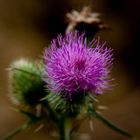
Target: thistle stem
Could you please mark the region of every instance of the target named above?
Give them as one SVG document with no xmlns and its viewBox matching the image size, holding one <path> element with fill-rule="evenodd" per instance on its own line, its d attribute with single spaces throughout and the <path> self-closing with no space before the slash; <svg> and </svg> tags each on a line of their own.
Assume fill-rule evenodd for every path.
<svg viewBox="0 0 140 140">
<path fill-rule="evenodd" d="M 60 129 L 60 140 L 71 140 L 71 126 L 70 122 L 71 124 L 70 120 L 63 117 L 64 118 L 61 118 L 59 129 Z"/>
</svg>

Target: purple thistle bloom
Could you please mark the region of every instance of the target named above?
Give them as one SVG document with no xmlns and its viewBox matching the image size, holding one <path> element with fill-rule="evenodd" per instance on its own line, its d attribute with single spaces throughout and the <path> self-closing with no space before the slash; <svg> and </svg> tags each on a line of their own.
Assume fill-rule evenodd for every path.
<svg viewBox="0 0 140 140">
<path fill-rule="evenodd" d="M 48 86 L 48 87 L 52 92 L 57 93 L 62 93 L 63 91 L 63 96 L 64 96 L 68 99 L 73 100 L 73 95 L 76 94 L 84 95 L 89 92 L 93 92 L 95 94 L 102 94 L 105 90 L 110 88 L 109 82 L 111 80 L 109 76 L 113 58 L 112 57 L 112 49 L 108 48 L 105 47 L 105 43 L 101 44 L 98 39 L 96 40 L 92 40 L 87 46 L 86 38 L 83 33 L 81 36 L 78 32 L 73 33 L 75 34 L 69 33 L 63 38 L 60 34 L 57 39 L 52 40 L 50 48 L 46 49 L 44 56 L 45 69 L 43 75 L 43 79 Z"/>
</svg>

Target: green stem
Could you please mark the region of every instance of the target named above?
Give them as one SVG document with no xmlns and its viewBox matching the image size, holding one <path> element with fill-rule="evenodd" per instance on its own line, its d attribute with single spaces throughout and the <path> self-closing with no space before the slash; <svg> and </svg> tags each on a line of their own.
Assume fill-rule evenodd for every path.
<svg viewBox="0 0 140 140">
<path fill-rule="evenodd" d="M 28 122 L 24 124 L 18 128 L 17 128 L 13 131 L 3 138 L 1 139 L 4 140 L 10 140 L 11 139 L 16 135 L 26 129 L 30 127 L 33 122 L 31 121 L 29 122 Z"/>
<path fill-rule="evenodd" d="M 65 118 L 61 118 L 59 129 L 60 129 L 60 140 L 71 140 L 71 124 L 70 120 Z"/>
<path fill-rule="evenodd" d="M 109 127 L 117 132 L 130 138 L 134 137 L 133 136 L 124 130 L 118 127 L 110 121 L 108 120 L 103 116 L 99 113 L 95 111 L 94 114 L 95 112 L 95 117 L 101 121 Z"/>
</svg>

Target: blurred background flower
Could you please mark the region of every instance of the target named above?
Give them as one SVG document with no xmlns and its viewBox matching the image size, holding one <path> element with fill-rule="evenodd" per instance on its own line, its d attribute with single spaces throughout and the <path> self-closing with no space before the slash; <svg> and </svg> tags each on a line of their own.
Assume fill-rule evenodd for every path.
<svg viewBox="0 0 140 140">
<path fill-rule="evenodd" d="M 11 103 L 8 97 L 8 74 L 5 69 L 15 60 L 21 58 L 39 58 L 43 51 L 44 47 L 49 45 L 50 40 L 55 37 L 60 33 L 64 34 L 68 23 L 66 21 L 65 14 L 73 9 L 79 11 L 85 6 L 89 5 L 92 11 L 100 13 L 102 20 L 110 26 L 110 30 L 98 32 L 95 37 L 101 36 L 102 40 L 107 41 L 108 46 L 114 49 L 115 60 L 112 74 L 115 78 L 117 84 L 114 89 L 108 94 L 106 94 L 99 98 L 101 104 L 106 105 L 110 108 L 103 112 L 106 116 L 133 134 L 140 140 L 140 113 L 139 109 L 140 95 L 140 62 L 139 48 L 140 14 L 139 1 L 137 0 L 132 1 L 120 0 L 116 1 L 106 0 L 86 0 L 82 1 L 78 0 L 60 0 L 58 3 L 54 0 L 32 0 L 28 1 L 20 0 L 21 1 L 15 0 L 12 1 L 8 0 L 1 0 L 0 3 L 0 115 L 0 138 L 16 127 L 23 123 L 25 120 L 22 115 L 10 109 Z M 103 125 L 99 122 L 95 120 L 94 123 L 94 132 L 91 132 L 89 126 L 88 121 L 85 120 L 82 125 L 80 131 L 82 134 L 79 140 L 92 139 L 106 140 L 110 139 L 117 140 L 128 139 L 117 134 Z M 15 140 L 24 139 L 44 140 L 50 137 L 45 129 L 36 133 L 31 133 L 33 130 L 26 131 L 14 138 Z M 89 136 L 85 133 L 91 134 Z"/>
</svg>

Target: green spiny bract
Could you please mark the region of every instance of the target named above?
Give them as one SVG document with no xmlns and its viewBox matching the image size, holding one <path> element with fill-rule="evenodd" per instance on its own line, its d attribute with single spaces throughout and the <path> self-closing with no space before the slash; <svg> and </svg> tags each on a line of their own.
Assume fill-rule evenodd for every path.
<svg viewBox="0 0 140 140">
<path fill-rule="evenodd" d="M 41 76 L 43 68 L 44 67 L 40 64 L 42 63 L 37 63 L 23 59 L 16 61 L 11 65 L 10 70 L 9 76 L 10 78 L 10 91 L 11 95 L 10 96 L 11 98 L 14 102 L 15 103 L 19 105 L 35 105 L 39 103 L 41 98 L 43 98 L 46 94 L 45 90 L 44 89 L 44 85 L 42 79 L 41 81 Z"/>
<path fill-rule="evenodd" d="M 90 98 L 91 95 L 92 97 L 91 93 L 89 93 L 78 101 L 79 100 L 73 101 L 75 100 L 69 101 L 65 98 L 61 96 L 63 95 L 53 93 L 49 93 L 44 99 L 46 99 L 49 104 L 50 104 L 51 108 L 52 108 L 61 115 L 72 117 L 75 117 L 80 114 L 85 114 L 87 109 L 88 104 L 91 104 L 91 100 L 93 103 L 93 99 Z"/>
</svg>

